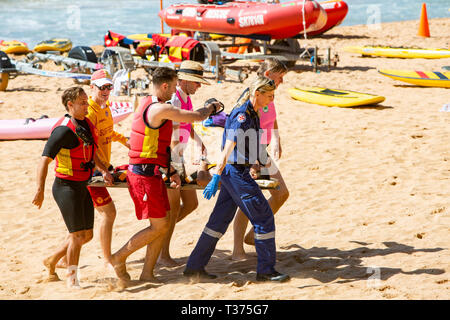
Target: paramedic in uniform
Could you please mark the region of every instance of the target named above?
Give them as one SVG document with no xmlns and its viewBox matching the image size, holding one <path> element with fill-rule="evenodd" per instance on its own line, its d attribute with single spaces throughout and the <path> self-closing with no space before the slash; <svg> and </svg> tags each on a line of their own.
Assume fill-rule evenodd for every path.
<svg viewBox="0 0 450 320">
<path fill-rule="evenodd" d="M 251 167 L 266 164 L 267 156 L 264 146 L 260 145 L 260 130 L 258 110 L 274 100 L 275 83 L 271 80 L 266 78 L 257 78 L 250 87 L 250 98 L 242 105 L 233 109 L 226 121 L 222 144 L 222 152 L 212 179 L 206 187 L 203 193 L 208 200 L 216 193 L 221 180 L 221 189 L 214 208 L 204 229 L 193 251 L 189 257 L 184 273 L 185 276 L 202 279 L 216 279 L 215 275 L 210 274 L 204 269 L 211 257 L 218 241 L 223 235 L 239 207 L 249 219 L 254 227 L 255 236 L 255 246 L 257 254 L 257 281 L 268 281 L 281 282 L 288 281 L 290 277 L 275 270 L 276 256 L 274 215 L 261 190 L 250 174 Z"/>
</svg>

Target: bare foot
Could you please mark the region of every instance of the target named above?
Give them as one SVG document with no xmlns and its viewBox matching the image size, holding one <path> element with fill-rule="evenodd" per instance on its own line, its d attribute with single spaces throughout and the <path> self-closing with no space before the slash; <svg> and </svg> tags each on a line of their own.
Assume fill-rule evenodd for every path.
<svg viewBox="0 0 450 320">
<path fill-rule="evenodd" d="M 155 282 L 160 283 L 160 281 L 153 275 L 144 275 L 142 273 L 139 279 L 140 281 L 151 282 Z"/>
<path fill-rule="evenodd" d="M 119 279 L 126 281 L 131 280 L 131 278 L 126 269 L 126 265 L 125 262 L 115 261 L 114 257 L 112 257 L 111 262 L 112 260 L 112 265 L 116 274 Z"/>
<path fill-rule="evenodd" d="M 52 259 L 52 257 L 49 257 L 43 260 L 44 267 L 45 266 L 48 270 L 49 276 L 56 275 L 55 269 L 55 265 Z"/>
<path fill-rule="evenodd" d="M 49 274 L 47 278 L 47 279 L 44 280 L 44 282 L 52 282 L 61 281 L 57 274 L 55 273 L 53 274 Z"/>
<path fill-rule="evenodd" d="M 176 267 L 181 265 L 182 264 L 178 263 L 170 257 L 166 258 L 159 257 L 158 261 L 157 262 L 162 265 L 164 266 L 171 267 Z"/>
<path fill-rule="evenodd" d="M 252 233 L 247 233 L 247 234 L 244 239 L 244 242 L 245 244 L 254 246 L 255 245 L 254 238 L 254 234 Z"/>
<path fill-rule="evenodd" d="M 241 261 L 249 259 L 249 256 L 244 252 L 241 252 L 237 253 L 233 253 L 231 259 L 233 261 Z"/>
</svg>

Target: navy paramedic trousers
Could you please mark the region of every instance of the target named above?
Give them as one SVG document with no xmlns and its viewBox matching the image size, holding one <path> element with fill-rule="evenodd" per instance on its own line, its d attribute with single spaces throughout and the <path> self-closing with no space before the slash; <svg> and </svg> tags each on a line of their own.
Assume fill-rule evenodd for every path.
<svg viewBox="0 0 450 320">
<path fill-rule="evenodd" d="M 243 211 L 253 225 L 255 234 L 255 246 L 257 254 L 257 273 L 273 273 L 276 260 L 275 233 L 274 216 L 268 202 L 256 182 L 251 178 L 248 167 L 236 166 L 227 164 L 221 176 L 221 188 L 216 203 L 207 223 L 195 247 L 188 260 L 186 267 L 195 270 L 201 270 L 207 265 L 221 236 L 226 232 L 228 226 L 233 219 L 238 207 Z"/>
</svg>

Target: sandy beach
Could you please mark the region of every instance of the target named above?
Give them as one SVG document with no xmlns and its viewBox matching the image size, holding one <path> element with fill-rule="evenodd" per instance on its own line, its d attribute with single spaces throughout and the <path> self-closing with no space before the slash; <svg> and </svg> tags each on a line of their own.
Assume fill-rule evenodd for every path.
<svg viewBox="0 0 450 320">
<path fill-rule="evenodd" d="M 219 276 L 210 282 L 191 283 L 181 275 L 185 264 L 201 233 L 215 202 L 204 199 L 198 190 L 199 208 L 176 226 L 171 246 L 171 255 L 182 266 L 169 268 L 157 265 L 155 271 L 160 283 L 138 281 L 146 249 L 139 250 L 128 259 L 127 268 L 133 280 L 131 287 L 123 289 L 117 286 L 115 275 L 104 269 L 98 234 L 98 213 L 95 218 L 94 239 L 82 248 L 80 260 L 80 280 L 86 288 L 78 291 L 68 291 L 64 281 L 46 282 L 46 270 L 41 261 L 65 238 L 67 231 L 51 192 L 54 162 L 50 165 L 43 207 L 39 210 L 31 204 L 35 192 L 37 164 L 45 144 L 44 140 L 0 141 L 0 167 L 3 173 L 0 194 L 0 299 L 165 299 L 169 300 L 232 299 L 244 300 L 259 299 L 291 300 L 304 299 L 445 299 L 450 299 L 450 112 L 439 112 L 444 105 L 450 103 L 450 89 L 414 86 L 379 75 L 377 69 L 403 69 L 443 71 L 442 66 L 450 65 L 450 59 L 395 59 L 362 57 L 342 50 L 347 45 L 415 46 L 425 48 L 450 48 L 450 19 L 429 19 L 431 38 L 417 37 L 418 21 L 386 23 L 375 29 L 364 25 L 337 27 L 319 38 L 300 40 L 302 46 L 317 46 L 322 55 L 328 46 L 340 59 L 336 68 L 314 72 L 307 61 L 299 61 L 277 89 L 275 98 L 283 152 L 280 168 L 290 192 L 289 199 L 276 215 L 277 269 L 290 275 L 292 281 L 281 284 L 256 283 L 256 254 L 253 246 L 244 246 L 251 259 L 237 262 L 231 260 L 233 238 L 232 225 L 219 243 L 206 270 Z M 58 117 L 65 113 L 60 98 L 62 91 L 73 84 L 72 80 L 26 75 L 10 80 L 7 91 L 0 93 L 0 119 L 16 119 L 41 116 Z M 331 108 L 293 100 L 286 90 L 299 84 L 349 90 L 386 96 L 386 100 L 379 105 L 360 108 Z M 109 189 L 118 211 L 113 233 L 112 250 L 116 251 L 136 232 L 148 225 L 148 221 L 138 221 L 135 217 L 134 206 L 127 189 Z M 207 86 L 202 86 L 192 98 L 195 108 L 211 97 L 221 100 L 229 112 L 239 95 L 255 76 L 254 71 L 244 83 L 224 81 Z M 203 137 L 211 156 L 218 151 L 221 129 L 212 129 Z M 112 164 L 119 165 L 128 163 L 127 150 L 117 142 L 112 149 Z M 116 131 L 128 135 L 131 127 L 131 116 L 114 127 Z M 57 269 L 60 279 L 65 280 L 65 270 Z M 50 61 L 43 68 L 58 70 Z M 145 74 L 144 70 L 136 70 L 131 77 Z M 125 95 L 113 100 L 128 100 Z"/>
</svg>

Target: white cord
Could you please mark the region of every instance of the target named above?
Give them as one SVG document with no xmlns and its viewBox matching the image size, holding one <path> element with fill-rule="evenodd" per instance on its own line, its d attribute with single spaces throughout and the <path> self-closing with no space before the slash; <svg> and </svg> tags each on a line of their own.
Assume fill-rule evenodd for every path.
<svg viewBox="0 0 450 320">
<path fill-rule="evenodd" d="M 305 4 L 306 0 L 303 0 L 302 12 L 303 24 L 303 29 L 304 27 L 303 31 L 305 40 L 307 40 L 306 26 L 305 13 Z"/>
</svg>

